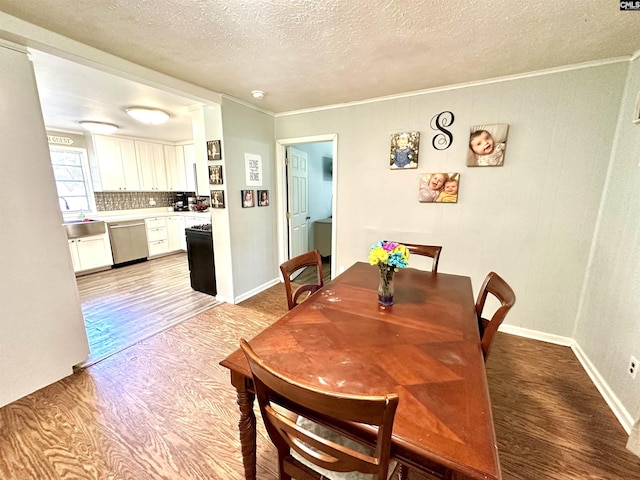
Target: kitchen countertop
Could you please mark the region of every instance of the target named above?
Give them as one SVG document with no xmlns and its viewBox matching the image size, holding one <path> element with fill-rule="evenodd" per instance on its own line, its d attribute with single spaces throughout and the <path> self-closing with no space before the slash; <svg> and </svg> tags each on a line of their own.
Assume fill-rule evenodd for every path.
<svg viewBox="0 0 640 480">
<path fill-rule="evenodd" d="M 211 216 L 209 211 L 202 212 L 184 211 L 169 211 L 166 208 L 117 211 L 86 213 L 86 218 L 108 222 L 122 221 L 158 217 L 180 216 L 189 217 L 195 217 L 202 218 L 203 222 L 211 223 Z M 75 215 L 64 219 L 66 221 L 73 220 L 77 220 L 79 216 Z"/>
</svg>

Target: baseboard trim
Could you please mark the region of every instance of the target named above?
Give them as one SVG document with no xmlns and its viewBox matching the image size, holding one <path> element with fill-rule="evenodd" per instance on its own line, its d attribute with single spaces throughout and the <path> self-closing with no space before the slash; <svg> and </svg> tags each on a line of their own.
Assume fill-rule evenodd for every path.
<svg viewBox="0 0 640 480">
<path fill-rule="evenodd" d="M 572 350 L 585 371 L 595 386 L 626 432 L 630 434 L 634 422 L 633 418 L 620 401 L 577 342 L 572 338 L 555 335 L 520 327 L 503 324 L 499 330 L 505 333 L 564 346 L 569 346 Z"/>
<path fill-rule="evenodd" d="M 580 346 L 574 341 L 572 345 L 572 349 L 585 370 L 600 393 L 628 435 L 630 434 L 634 421 L 631 415 L 622 404 L 595 367 Z"/>
<path fill-rule="evenodd" d="M 254 289 L 247 292 L 234 298 L 232 302 L 228 302 L 231 303 L 236 304 L 241 302 L 277 284 L 281 282 L 279 278 L 276 278 L 259 286 Z"/>
<path fill-rule="evenodd" d="M 572 346 L 573 342 L 572 338 L 547 333 L 543 332 L 505 324 L 501 324 L 499 331 L 510 334 L 524 337 L 549 343 L 565 346 Z"/>
</svg>

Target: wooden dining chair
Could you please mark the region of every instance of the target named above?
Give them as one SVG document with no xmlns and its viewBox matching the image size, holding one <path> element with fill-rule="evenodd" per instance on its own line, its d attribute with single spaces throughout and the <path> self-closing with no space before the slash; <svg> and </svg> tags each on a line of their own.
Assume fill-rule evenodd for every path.
<svg viewBox="0 0 640 480">
<path fill-rule="evenodd" d="M 365 396 L 327 392 L 296 382 L 263 361 L 243 338 L 241 345 L 250 367 L 261 413 L 267 431 L 278 452 L 278 471 L 280 480 L 319 480 L 323 479 L 338 480 L 356 479 L 387 480 L 393 474 L 397 463 L 390 461 L 391 435 L 398 397 L 395 393 L 379 396 Z M 339 432 L 338 425 L 348 425 L 353 422 L 373 426 L 366 437 L 359 437 L 349 433 L 349 439 Z M 313 420 L 319 420 L 336 427 L 322 426 Z"/>
<path fill-rule="evenodd" d="M 509 311 L 513 306 L 516 299 L 515 294 L 510 286 L 496 272 L 492 272 L 487 275 L 479 292 L 475 307 L 477 316 L 483 354 L 486 363 L 493 339 L 501 324 Z M 489 293 L 496 297 L 501 305 L 494 313 L 491 319 L 487 319 L 482 316 L 486 300 Z"/>
<path fill-rule="evenodd" d="M 281 264 L 280 269 L 284 280 L 289 311 L 297 305 L 303 301 L 316 291 L 323 287 L 322 259 L 318 250 L 314 250 L 295 257 Z M 292 278 L 295 274 L 299 274 L 301 270 L 308 267 L 315 267 L 317 275 L 315 283 L 304 284 L 300 286 L 294 287 Z"/>
<path fill-rule="evenodd" d="M 436 274 L 438 269 L 439 257 L 443 246 L 433 246 L 429 245 L 413 244 L 401 242 L 394 242 L 399 243 L 407 247 L 411 255 L 418 255 L 432 258 L 433 260 L 431 271 Z"/>
</svg>

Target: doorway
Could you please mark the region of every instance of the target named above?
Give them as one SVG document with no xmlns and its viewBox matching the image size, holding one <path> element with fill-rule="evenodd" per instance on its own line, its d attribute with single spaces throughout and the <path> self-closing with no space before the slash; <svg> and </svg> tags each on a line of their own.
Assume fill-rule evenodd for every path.
<svg viewBox="0 0 640 480">
<path fill-rule="evenodd" d="M 336 227 L 335 218 L 337 183 L 337 134 L 277 140 L 278 210 L 279 261 L 281 263 L 295 255 L 296 251 L 302 248 L 307 251 L 317 247 L 327 264 L 333 278 L 336 262 Z M 304 178 L 300 178 L 300 162 L 307 165 L 307 173 L 306 188 Z M 296 164 L 292 165 L 294 159 Z"/>
</svg>

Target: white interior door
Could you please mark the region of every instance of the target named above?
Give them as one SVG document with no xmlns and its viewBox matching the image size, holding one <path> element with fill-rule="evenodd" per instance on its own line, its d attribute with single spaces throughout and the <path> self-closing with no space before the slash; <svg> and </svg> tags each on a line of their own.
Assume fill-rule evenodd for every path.
<svg viewBox="0 0 640 480">
<path fill-rule="evenodd" d="M 287 147 L 288 169 L 288 202 L 289 236 L 289 259 L 309 251 L 308 240 L 309 222 L 308 197 L 308 158 L 306 153 L 292 146 Z"/>
</svg>

